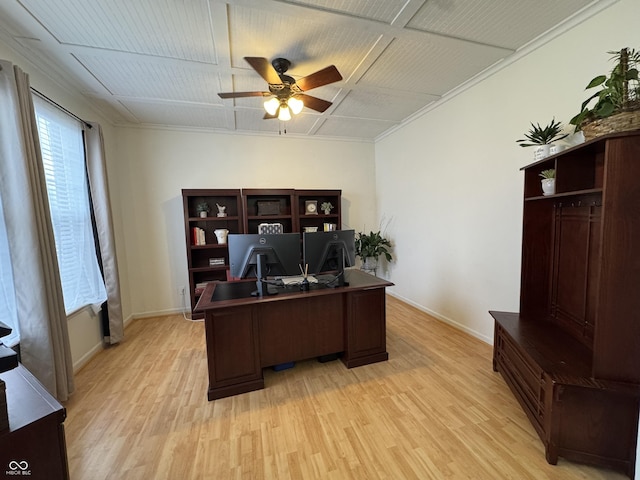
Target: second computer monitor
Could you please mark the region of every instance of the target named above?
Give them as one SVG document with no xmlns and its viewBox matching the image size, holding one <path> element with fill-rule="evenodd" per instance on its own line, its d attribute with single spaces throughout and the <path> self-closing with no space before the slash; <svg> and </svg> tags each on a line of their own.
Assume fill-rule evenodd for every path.
<svg viewBox="0 0 640 480">
<path fill-rule="evenodd" d="M 307 232 L 303 233 L 303 252 L 304 262 L 307 266 L 309 274 L 317 274 L 322 272 L 335 271 L 340 271 L 345 267 L 351 267 L 355 265 L 355 234 L 354 230 L 337 230 L 339 231 L 321 232 Z"/>
</svg>

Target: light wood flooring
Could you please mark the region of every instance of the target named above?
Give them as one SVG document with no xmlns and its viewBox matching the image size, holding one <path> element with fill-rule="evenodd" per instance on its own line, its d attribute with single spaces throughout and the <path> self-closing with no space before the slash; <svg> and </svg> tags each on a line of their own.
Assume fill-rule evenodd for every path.
<svg viewBox="0 0 640 480">
<path fill-rule="evenodd" d="M 500 375 L 492 371 L 492 347 L 388 296 L 387 310 L 387 342 L 389 361 L 347 370 L 340 361 L 321 364 L 315 361 L 298 362 L 293 369 L 277 372 L 265 370 L 265 390 L 207 402 L 207 373 L 203 324 L 190 322 L 179 316 L 139 319 L 130 323 L 123 344 L 102 351 L 76 375 L 76 392 L 67 404 L 66 433 L 71 480 L 246 479 L 393 479 L 538 479 L 625 479 L 623 474 L 560 460 L 556 467 L 546 464 L 542 443 Z"/>
</svg>

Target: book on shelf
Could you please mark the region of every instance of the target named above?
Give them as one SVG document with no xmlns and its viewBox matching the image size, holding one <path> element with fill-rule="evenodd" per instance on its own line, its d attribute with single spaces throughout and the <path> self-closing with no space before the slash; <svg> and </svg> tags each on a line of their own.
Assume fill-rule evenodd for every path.
<svg viewBox="0 0 640 480">
<path fill-rule="evenodd" d="M 225 264 L 225 259 L 223 258 L 210 258 L 209 261 L 209 266 L 224 266 Z"/>
<path fill-rule="evenodd" d="M 200 282 L 195 285 L 195 295 L 201 295 L 206 287 L 208 283 L 209 282 Z"/>
<path fill-rule="evenodd" d="M 192 230 L 192 239 L 193 245 L 199 246 L 202 245 L 206 245 L 205 234 L 205 230 L 199 227 L 193 227 Z"/>
</svg>

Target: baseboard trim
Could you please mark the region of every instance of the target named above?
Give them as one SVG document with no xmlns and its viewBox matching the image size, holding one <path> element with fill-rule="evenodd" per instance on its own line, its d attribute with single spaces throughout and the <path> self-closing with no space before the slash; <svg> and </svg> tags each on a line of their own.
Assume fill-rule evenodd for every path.
<svg viewBox="0 0 640 480">
<path fill-rule="evenodd" d="M 387 294 L 401 301 L 410 305 L 442 322 L 450 325 L 457 329 L 462 331 L 492 346 L 494 339 L 472 329 L 467 326 L 456 321 L 439 313 L 429 309 L 407 298 L 392 292 L 387 292 Z"/>
</svg>

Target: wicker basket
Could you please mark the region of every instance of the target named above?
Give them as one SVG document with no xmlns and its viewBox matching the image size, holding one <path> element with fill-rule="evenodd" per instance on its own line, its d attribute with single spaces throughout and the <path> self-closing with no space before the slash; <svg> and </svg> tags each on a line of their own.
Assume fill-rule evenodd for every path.
<svg viewBox="0 0 640 480">
<path fill-rule="evenodd" d="M 581 129 L 585 135 L 585 140 L 589 140 L 607 134 L 640 129 L 640 110 L 632 110 L 619 113 L 606 118 L 591 121 L 582 124 Z"/>
</svg>

